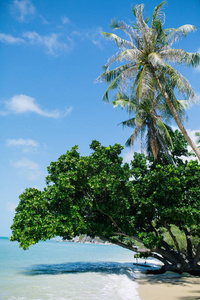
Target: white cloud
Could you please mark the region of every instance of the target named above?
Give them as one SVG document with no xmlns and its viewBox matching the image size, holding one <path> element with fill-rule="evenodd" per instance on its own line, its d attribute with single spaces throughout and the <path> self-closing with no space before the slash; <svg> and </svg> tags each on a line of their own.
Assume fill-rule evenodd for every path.
<svg viewBox="0 0 200 300">
<path fill-rule="evenodd" d="M 78 37 L 82 40 L 86 40 L 87 39 L 91 41 L 94 45 L 100 48 L 103 48 L 103 43 L 105 42 L 105 38 L 102 35 L 102 28 L 100 27 L 98 27 L 93 29 L 79 30 L 75 30 L 71 33 L 73 37 L 74 36 Z"/>
<path fill-rule="evenodd" d="M 50 33 L 52 34 L 42 36 L 40 35 L 36 32 L 25 32 L 24 34 L 23 32 L 23 37 L 28 39 L 28 40 L 31 44 L 38 45 L 42 46 L 46 50 L 48 54 L 54 55 L 56 56 L 66 52 L 71 51 L 74 45 L 72 38 L 66 37 L 66 42 L 61 41 L 61 35 L 53 33 Z"/>
<path fill-rule="evenodd" d="M 103 36 L 102 35 L 102 29 L 103 28 L 99 27 L 97 29 L 90 34 L 91 40 L 94 45 L 100 47 L 98 48 L 103 48 L 103 43 L 105 40 Z"/>
<path fill-rule="evenodd" d="M 68 108 L 66 108 L 63 114 L 63 118 L 64 117 L 68 115 L 71 114 L 71 113 L 73 109 L 73 107 L 71 106 Z"/>
<path fill-rule="evenodd" d="M 68 17 L 64 16 L 61 17 L 62 23 L 63 25 L 68 24 L 70 23 L 70 19 Z"/>
<path fill-rule="evenodd" d="M 130 151 L 129 152 L 124 154 L 123 157 L 123 163 L 130 163 L 133 158 L 133 155 L 134 153 Z"/>
<path fill-rule="evenodd" d="M 27 19 L 27 17 L 34 16 L 35 12 L 36 14 L 36 9 L 30 0 L 14 0 L 11 7 L 12 11 L 15 15 L 17 19 L 21 22 L 25 22 Z"/>
<path fill-rule="evenodd" d="M 12 166 L 18 169 L 19 169 L 19 174 L 22 176 L 24 176 L 30 180 L 37 180 L 41 179 L 42 176 L 44 176 L 44 172 L 42 171 L 40 167 L 37 163 L 33 161 L 28 159 L 29 158 L 22 158 L 22 159 L 16 162 L 11 162 Z"/>
<path fill-rule="evenodd" d="M 62 113 L 60 111 L 56 110 L 52 111 L 48 111 L 41 109 L 39 105 L 34 98 L 24 95 L 15 95 L 9 100 L 5 102 L 5 109 L 4 111 L 0 111 L 0 115 L 16 114 L 35 113 L 42 116 L 52 118 L 58 118 L 63 117 L 70 113 L 72 111 L 72 107 L 68 108 L 66 112 Z"/>
<path fill-rule="evenodd" d="M 39 145 L 36 141 L 31 139 L 26 139 L 21 138 L 17 139 L 7 139 L 6 141 L 6 145 L 10 147 L 16 147 L 20 148 L 25 152 L 29 152 L 33 150 L 36 150 L 37 149 Z"/>
<path fill-rule="evenodd" d="M 39 16 L 41 19 L 44 25 L 45 24 L 47 25 L 51 23 L 45 19 L 42 15 L 39 15 Z"/>
<path fill-rule="evenodd" d="M 2 43 L 11 44 L 19 44 L 24 43 L 24 40 L 21 38 L 17 38 L 9 34 L 0 33 L 0 40 Z"/>
<path fill-rule="evenodd" d="M 25 146 L 38 147 L 38 143 L 35 141 L 30 139 L 26 139 L 26 140 L 21 138 L 19 139 L 8 139 L 6 142 L 8 146 L 23 146 L 23 147 Z"/>
</svg>

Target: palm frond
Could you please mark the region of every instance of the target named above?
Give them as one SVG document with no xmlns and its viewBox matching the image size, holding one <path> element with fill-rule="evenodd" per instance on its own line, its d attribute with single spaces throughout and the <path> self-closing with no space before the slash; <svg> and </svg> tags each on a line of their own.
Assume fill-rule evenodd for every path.
<svg viewBox="0 0 200 300">
<path fill-rule="evenodd" d="M 138 30 L 142 29 L 144 30 L 149 28 L 143 17 L 144 5 L 142 4 L 138 5 L 136 5 L 134 10 L 135 12 L 135 16 L 137 20 L 137 22 Z"/>
<path fill-rule="evenodd" d="M 164 66 L 165 64 L 161 57 L 159 53 L 153 52 L 154 53 L 150 53 L 148 56 L 148 60 L 152 65 L 154 68 L 161 67 L 159 66 Z"/>
<path fill-rule="evenodd" d="M 129 114 L 134 113 L 132 112 L 136 113 L 138 108 L 138 99 L 135 97 L 130 97 L 130 98 L 125 94 L 123 92 L 123 94 L 119 92 L 119 93 L 116 94 L 115 99 L 112 103 L 114 107 L 114 108 L 119 106 L 123 109 L 126 109 Z"/>
<path fill-rule="evenodd" d="M 141 131 L 141 128 L 140 127 L 136 127 L 131 135 L 127 140 L 125 144 L 127 147 L 131 147 L 135 141 L 138 137 Z"/>
<path fill-rule="evenodd" d="M 129 119 L 120 123 L 124 128 L 126 125 L 126 127 L 135 128 L 136 127 L 135 118 L 130 118 L 132 119 Z"/>
<path fill-rule="evenodd" d="M 131 61 L 128 63 L 132 65 L 131 66 L 138 63 L 140 59 L 141 55 L 141 52 L 135 48 L 136 49 L 127 49 L 123 51 L 120 51 L 115 54 L 109 58 L 105 66 L 104 65 L 104 69 L 109 68 L 113 63 L 121 61 Z"/>
<path fill-rule="evenodd" d="M 140 127 L 144 124 L 146 124 L 145 119 L 146 121 L 146 117 L 145 114 L 143 110 L 138 110 L 137 114 L 136 112 L 135 121 L 136 125 Z"/>
<path fill-rule="evenodd" d="M 138 75 L 140 75 L 136 77 L 138 77 L 138 83 L 136 89 L 136 95 L 139 99 L 140 98 L 141 92 L 142 83 L 143 79 L 143 75 L 145 70 L 145 66 L 139 71 Z"/>
<path fill-rule="evenodd" d="M 161 56 L 163 60 L 170 61 L 174 63 L 183 64 L 183 63 L 187 65 L 187 66 L 191 66 L 195 67 L 199 65 L 200 63 L 200 53 L 189 53 L 185 51 L 182 49 L 172 49 L 171 48 L 161 51 L 160 52 L 160 56 Z"/>
<path fill-rule="evenodd" d="M 157 118 L 156 123 L 159 129 L 162 134 L 162 135 L 164 138 L 165 142 L 169 143 L 173 148 L 173 145 L 171 137 L 168 129 L 165 124 L 164 124 L 160 118 Z"/>
<path fill-rule="evenodd" d="M 187 53 L 189 58 L 191 59 L 188 59 L 188 66 L 196 67 L 200 65 L 200 53 L 196 52 L 198 53 Z"/>
<path fill-rule="evenodd" d="M 109 101 L 108 96 L 109 92 L 114 89 L 116 89 L 120 81 L 120 76 L 121 78 L 122 73 L 113 80 L 112 81 L 111 83 L 104 94 L 102 98 L 103 101 L 107 102 Z"/>
<path fill-rule="evenodd" d="M 130 104 L 129 99 L 124 99 L 123 98 L 116 100 L 112 101 L 112 104 L 114 108 L 119 107 L 119 106 L 123 109 L 127 109 L 125 110 L 129 111 L 129 108 Z"/>
<path fill-rule="evenodd" d="M 116 20 L 118 19 L 112 19 L 111 21 L 110 28 L 115 29 L 113 30 L 117 29 L 120 29 L 121 24 L 122 23 Z"/>
<path fill-rule="evenodd" d="M 129 36 L 130 39 L 133 44 L 137 44 L 135 45 L 137 46 L 140 39 L 140 35 L 138 34 L 137 30 L 133 30 L 135 29 L 131 26 L 122 21 L 118 21 L 115 19 L 111 21 L 111 23 L 110 27 L 115 30 L 118 29 L 120 29 L 125 32 L 126 35 Z"/>
<path fill-rule="evenodd" d="M 183 25 L 176 29 L 171 29 L 171 31 L 168 35 L 167 38 L 169 46 L 170 45 L 171 45 L 175 42 L 183 37 L 186 37 L 188 33 L 193 32 L 191 31 L 195 31 L 197 30 L 196 26 L 188 24 L 184 25 Z"/>
<path fill-rule="evenodd" d="M 123 46 L 123 47 L 136 48 L 134 44 L 126 40 L 121 38 L 115 34 L 104 32 L 102 32 L 102 35 L 107 38 L 111 40 L 116 42 L 116 44 L 119 48 Z"/>
<path fill-rule="evenodd" d="M 134 79 L 136 75 L 138 70 L 138 66 L 137 65 L 132 67 L 131 67 L 124 71 L 121 77 L 121 79 L 118 87 L 118 91 L 122 93 L 128 92 L 127 91 L 128 89 L 132 81 L 133 83 L 134 81 Z"/>
<path fill-rule="evenodd" d="M 107 89 L 102 98 L 104 102 L 105 101 L 108 102 L 108 95 L 109 91 L 115 89 L 119 86 L 119 90 L 122 90 L 126 88 L 126 86 L 123 86 L 123 83 L 126 82 L 127 75 L 127 71 L 129 74 L 133 74 L 136 72 L 137 68 L 137 66 L 135 66 L 128 68 L 124 68 L 124 66 L 123 65 L 119 71 L 119 68 L 116 69 L 104 74 L 105 78 L 106 76 L 107 83 L 111 82 Z"/>
<path fill-rule="evenodd" d="M 119 60 L 123 61 L 124 60 L 131 61 L 135 63 L 138 63 L 141 56 L 141 52 L 136 48 L 134 49 L 128 49 L 124 51 L 119 54 L 118 59 Z"/>
<path fill-rule="evenodd" d="M 143 66 L 143 67 L 138 73 L 134 83 L 136 85 L 135 92 L 135 93 L 138 98 L 145 98 L 149 96 L 152 93 L 153 89 L 152 77 L 150 71 L 149 72 L 149 67 L 146 65 Z"/>
<path fill-rule="evenodd" d="M 165 3 L 165 1 L 161 2 L 158 6 L 156 6 L 153 13 L 152 22 L 152 28 L 154 28 L 155 24 L 155 23 L 157 20 L 161 20 L 161 17 L 162 19 L 164 14 L 161 14 L 161 9 Z"/>
<path fill-rule="evenodd" d="M 193 102 L 194 99 L 195 101 L 195 94 L 189 82 L 188 81 L 181 73 L 176 70 L 171 66 L 167 64 L 164 65 L 163 71 L 167 73 L 171 78 L 173 83 L 177 89 L 180 94 L 186 99 L 188 99 L 188 101 Z"/>
<path fill-rule="evenodd" d="M 105 72 L 100 75 L 95 81 L 96 82 L 104 82 L 109 83 L 113 81 L 111 80 L 114 80 L 123 72 L 130 67 L 134 65 L 132 64 L 128 63 L 130 64 L 126 64 L 118 67 L 112 70 L 108 71 Z"/>
</svg>

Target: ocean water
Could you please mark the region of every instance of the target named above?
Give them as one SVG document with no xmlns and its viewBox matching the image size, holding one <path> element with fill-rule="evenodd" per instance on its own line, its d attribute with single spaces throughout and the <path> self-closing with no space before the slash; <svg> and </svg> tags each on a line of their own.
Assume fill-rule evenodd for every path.
<svg viewBox="0 0 200 300">
<path fill-rule="evenodd" d="M 19 248 L 17 242 L 11 242 L 6 238 L 0 238 L 0 299 L 18 300 L 35 299 L 39 300 L 48 299 L 64 300 L 65 299 L 76 299 L 84 300 L 88 299 L 95 300 L 105 299 L 114 300 L 140 300 L 137 290 L 137 284 L 136 279 L 142 270 L 133 265 L 135 261 L 133 252 L 114 245 L 107 245 L 87 244 L 63 242 L 56 242 L 56 240 L 41 242 L 36 245 L 30 247 L 30 249 L 25 251 Z"/>
</svg>

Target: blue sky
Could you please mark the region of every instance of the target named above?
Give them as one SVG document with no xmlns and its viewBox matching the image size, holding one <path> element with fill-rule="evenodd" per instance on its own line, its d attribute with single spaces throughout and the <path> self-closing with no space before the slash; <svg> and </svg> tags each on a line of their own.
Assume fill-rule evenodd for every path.
<svg viewBox="0 0 200 300">
<path fill-rule="evenodd" d="M 112 32 L 109 26 L 111 19 L 116 18 L 130 24 L 134 19 L 131 10 L 131 6 L 142 2 L 123 0 L 78 0 L 74 1 L 70 0 L 2 0 L 0 4 L 1 24 L 0 34 L 1 84 L 0 96 L 1 150 L 0 229 L 0 236 L 7 236 L 11 234 L 10 228 L 20 193 L 27 187 L 36 187 L 42 190 L 45 184 L 46 169 L 49 164 L 76 144 L 81 154 L 87 156 L 90 152 L 89 145 L 93 139 L 97 139 L 104 145 L 119 143 L 123 145 L 131 131 L 117 125 L 127 118 L 126 113 L 119 109 L 114 109 L 111 104 L 103 103 L 101 99 L 106 88 L 106 84 L 94 83 L 95 79 L 101 74 L 101 67 L 117 49 L 114 44 L 101 36 L 102 31 Z M 183 0 L 169 0 L 164 9 L 166 16 L 165 27 L 178 27 L 184 24 L 193 24 L 200 28 L 200 0 L 187 1 Z M 200 104 L 195 104 L 187 111 L 188 119 L 185 125 L 193 138 L 195 131 L 200 131 Z M 200 29 L 196 32 L 189 34 L 187 38 L 179 42 L 176 46 L 190 52 L 200 51 Z M 194 69 L 181 68 L 180 70 L 191 83 L 197 95 L 200 99 L 200 68 Z M 152 12 L 153 8 L 161 2 L 144 0 L 145 9 L 149 16 Z M 126 160 L 130 155 L 130 150 L 126 148 L 122 154 Z M 138 144 L 132 150 L 138 151 Z"/>
</svg>

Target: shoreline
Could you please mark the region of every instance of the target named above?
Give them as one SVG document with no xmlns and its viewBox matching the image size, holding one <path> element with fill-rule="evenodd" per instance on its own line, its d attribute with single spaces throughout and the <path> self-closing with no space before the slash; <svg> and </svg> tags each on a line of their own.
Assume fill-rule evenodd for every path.
<svg viewBox="0 0 200 300">
<path fill-rule="evenodd" d="M 174 273 L 168 272 L 161 275 L 148 275 L 142 274 L 141 278 L 137 278 L 136 280 L 138 284 L 138 293 L 141 300 L 189 300 L 200 299 L 200 277 L 191 276 L 185 273 L 182 276 Z"/>
</svg>

